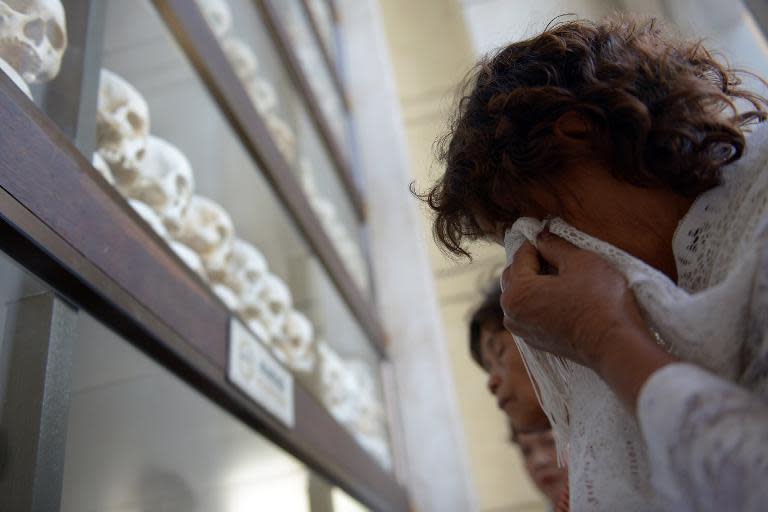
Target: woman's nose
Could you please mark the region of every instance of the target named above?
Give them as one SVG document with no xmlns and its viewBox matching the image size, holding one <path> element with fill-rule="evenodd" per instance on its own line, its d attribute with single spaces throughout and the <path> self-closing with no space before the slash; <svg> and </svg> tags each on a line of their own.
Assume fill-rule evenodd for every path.
<svg viewBox="0 0 768 512">
<path fill-rule="evenodd" d="M 489 391 L 494 395 L 496 394 L 501 382 L 501 378 L 499 376 L 496 372 L 491 372 L 489 376 L 487 384 Z"/>
</svg>

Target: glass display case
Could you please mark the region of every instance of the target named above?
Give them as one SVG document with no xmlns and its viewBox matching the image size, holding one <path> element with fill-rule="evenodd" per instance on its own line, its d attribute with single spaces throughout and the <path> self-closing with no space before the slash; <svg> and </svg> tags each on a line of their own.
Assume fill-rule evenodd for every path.
<svg viewBox="0 0 768 512">
<path fill-rule="evenodd" d="M 365 241 L 365 218 L 359 186 L 349 170 L 353 139 L 338 74 L 338 50 L 330 4 L 236 0 L 155 0 L 124 1 L 48 0 L 36 2 L 0 2 L 0 53 L 0 118 L 8 135 L 0 143 L 0 212 L 5 266 L 35 285 L 17 296 L 44 294 L 71 306 L 77 325 L 63 343 L 70 357 L 54 362 L 66 370 L 68 394 L 57 422 L 68 424 L 66 442 L 57 442 L 64 466 L 50 468 L 59 483 L 62 510 L 243 510 L 284 498 L 289 510 L 314 510 L 312 492 L 340 510 L 357 506 L 388 510 L 404 508 L 408 500 L 393 471 L 393 453 L 381 366 L 387 362 L 386 339 L 377 319 Z M 233 338 L 242 326 L 259 359 L 255 368 L 270 378 L 286 374 L 290 387 L 278 386 L 290 411 L 288 422 L 236 377 L 244 357 Z M 324 83 L 324 92 L 307 84 Z"/>
</svg>

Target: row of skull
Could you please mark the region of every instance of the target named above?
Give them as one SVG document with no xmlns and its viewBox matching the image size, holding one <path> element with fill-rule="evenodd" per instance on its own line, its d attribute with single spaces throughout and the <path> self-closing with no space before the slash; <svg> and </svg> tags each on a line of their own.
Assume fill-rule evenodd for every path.
<svg viewBox="0 0 768 512">
<path fill-rule="evenodd" d="M 231 9 L 225 0 L 197 0 L 198 6 L 212 31 L 219 41 L 223 51 L 243 85 L 257 111 L 261 114 L 277 148 L 288 163 L 294 165 L 296 158 L 296 138 L 291 126 L 275 111 L 279 101 L 274 87 L 267 77 L 263 76 L 259 71 L 258 60 L 250 45 L 232 33 L 233 19 Z"/>
<path fill-rule="evenodd" d="M 170 142 L 151 134 L 149 108 L 144 98 L 129 82 L 105 68 L 101 73 L 97 117 L 97 152 L 94 158 L 94 166 L 129 202 L 134 209 L 169 245 L 185 263 L 209 283 L 212 289 L 230 309 L 239 313 L 252 329 L 290 366 L 300 371 L 311 371 L 315 359 L 310 347 L 313 341 L 313 326 L 304 315 L 293 309 L 290 290 L 281 279 L 269 271 L 267 261 L 258 249 L 236 235 L 233 221 L 225 209 L 214 201 L 195 193 L 194 173 L 186 156 Z"/>
<path fill-rule="evenodd" d="M 312 324 L 305 316 L 293 309 L 290 289 L 270 271 L 266 259 L 256 247 L 236 236 L 232 220 L 224 208 L 212 200 L 195 193 L 194 173 L 186 156 L 171 143 L 150 133 L 150 114 L 147 102 L 135 87 L 115 73 L 103 68 L 101 72 L 97 117 L 97 150 L 93 158 L 94 167 L 126 198 L 131 206 L 189 267 L 199 274 L 230 309 L 238 313 L 255 333 L 270 346 L 277 357 L 294 370 L 309 373 L 315 369 L 315 361 L 319 358 L 318 370 L 322 397 L 332 415 L 348 427 L 377 458 L 388 453 L 381 434 L 384 420 L 380 402 L 376 397 L 370 366 L 361 361 L 343 359 L 325 343 L 315 341 Z"/>
<path fill-rule="evenodd" d="M 212 31 L 219 40 L 224 52 L 249 95 L 257 111 L 263 116 L 277 147 L 290 165 L 295 165 L 297 157 L 296 146 L 296 138 L 291 128 L 277 113 L 275 109 L 278 103 L 275 89 L 266 77 L 262 76 L 259 71 L 258 59 L 250 45 L 232 33 L 232 13 L 227 3 L 223 0 L 197 0 L 198 5 Z M 338 217 L 334 203 L 322 196 L 313 182 L 315 171 L 310 160 L 302 157 L 298 163 L 302 176 L 302 182 L 310 204 L 313 207 L 331 240 L 356 282 L 364 289 L 368 287 L 367 265 L 359 246 L 354 241 L 347 228 Z M 335 98 L 331 93 L 322 96 L 328 98 Z"/>
<path fill-rule="evenodd" d="M 319 363 L 320 394 L 326 407 L 334 418 L 349 429 L 360 444 L 385 467 L 390 467 L 391 463 L 386 437 L 384 412 L 377 394 L 371 367 L 361 359 L 344 358 L 323 341 L 318 341 L 316 347 Z M 274 88 L 268 80 L 259 73 L 258 59 L 250 46 L 232 33 L 232 14 L 226 0 L 196 0 L 212 31 L 219 40 L 226 56 L 249 95 L 256 109 L 264 118 L 278 148 L 289 165 L 295 165 L 297 158 L 295 136 L 289 125 L 274 112 L 278 100 Z M 317 214 L 326 232 L 353 276 L 361 286 L 368 287 L 366 264 L 358 245 L 353 242 L 346 228 L 337 217 L 334 204 L 320 194 L 314 180 L 315 172 L 309 159 L 302 157 L 299 163 L 303 188 L 310 204 Z"/>
<path fill-rule="evenodd" d="M 362 359 L 342 357 L 325 342 L 319 342 L 317 348 L 320 364 L 321 394 L 324 404 L 334 418 L 349 429 L 359 443 L 387 469 L 391 465 L 385 425 L 385 415 L 372 373 L 371 366 Z"/>
<path fill-rule="evenodd" d="M 0 0 L 0 69 L 31 99 L 30 84 L 41 84 L 51 81 L 58 75 L 67 45 L 67 32 L 65 11 L 60 0 L 41 0 L 7 1 Z"/>
<path fill-rule="evenodd" d="M 304 13 L 300 2 L 288 2 L 285 8 L 285 15 L 286 31 L 296 52 L 297 57 L 306 75 L 313 77 L 310 83 L 314 91 L 319 105 L 335 136 L 344 141 L 347 137 L 342 101 L 336 90 L 329 71 L 313 36 L 311 27 Z M 308 2 L 307 7 L 317 13 L 319 9 Z"/>
<path fill-rule="evenodd" d="M 359 286 L 364 290 L 369 288 L 368 271 L 367 263 L 363 255 L 360 245 L 350 236 L 349 229 L 339 217 L 335 204 L 321 193 L 314 179 L 316 175 L 313 165 L 308 158 L 302 157 L 299 162 L 301 184 L 310 205 L 316 214 L 319 220 L 350 274 Z"/>
</svg>

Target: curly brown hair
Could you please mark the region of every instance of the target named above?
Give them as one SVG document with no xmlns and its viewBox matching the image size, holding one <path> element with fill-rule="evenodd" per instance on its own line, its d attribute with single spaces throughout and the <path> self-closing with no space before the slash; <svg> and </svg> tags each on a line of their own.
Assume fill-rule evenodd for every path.
<svg viewBox="0 0 768 512">
<path fill-rule="evenodd" d="M 520 209 L 526 206 L 526 187 L 549 184 L 572 156 L 555 142 L 554 123 L 564 114 L 571 111 L 587 122 L 594 157 L 607 164 L 615 178 L 643 187 L 665 187 L 690 198 L 718 184 L 722 166 L 740 158 L 745 148 L 744 126 L 766 119 L 766 99 L 741 87 L 741 72 L 719 62 L 700 42 L 677 39 L 664 32 L 657 20 L 614 17 L 596 23 L 582 20 L 559 22 L 531 39 L 509 45 L 480 60 L 463 82 L 457 107 L 447 132 L 437 143 L 437 160 L 445 165 L 445 174 L 425 193 L 413 192 L 434 211 L 433 233 L 437 243 L 452 254 L 469 256 L 462 242 L 486 237 L 482 223 L 510 225 L 518 218 Z"/>
</svg>

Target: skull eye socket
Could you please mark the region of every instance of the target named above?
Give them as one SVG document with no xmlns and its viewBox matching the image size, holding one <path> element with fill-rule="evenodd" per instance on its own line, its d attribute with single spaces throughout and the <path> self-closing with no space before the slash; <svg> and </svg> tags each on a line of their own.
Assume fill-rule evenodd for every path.
<svg viewBox="0 0 768 512">
<path fill-rule="evenodd" d="M 217 234 L 219 238 L 223 240 L 227 237 L 228 232 L 224 226 L 219 225 L 216 229 Z"/>
<path fill-rule="evenodd" d="M 128 122 L 134 130 L 138 132 L 143 131 L 144 123 L 141 117 L 134 112 L 131 111 L 127 113 L 126 118 Z"/>
<path fill-rule="evenodd" d="M 50 20 L 47 25 L 47 29 L 46 34 L 50 43 L 54 49 L 58 50 L 62 50 L 65 45 L 65 38 L 64 34 L 58 24 Z"/>
<path fill-rule="evenodd" d="M 28 23 L 24 26 L 23 31 L 24 35 L 35 43 L 35 45 L 40 45 L 43 40 L 45 33 L 45 25 L 44 21 L 40 19 L 36 19 Z"/>
<path fill-rule="evenodd" d="M 187 186 L 187 181 L 181 176 L 177 176 L 175 181 L 177 190 L 180 193 L 186 192 Z"/>
</svg>

